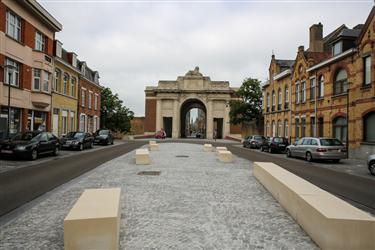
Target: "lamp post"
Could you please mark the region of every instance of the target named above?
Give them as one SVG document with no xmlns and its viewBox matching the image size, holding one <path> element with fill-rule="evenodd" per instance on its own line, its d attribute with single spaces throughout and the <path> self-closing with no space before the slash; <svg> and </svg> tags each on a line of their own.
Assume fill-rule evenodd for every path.
<svg viewBox="0 0 375 250">
<path fill-rule="evenodd" d="M 8 111 L 7 128 L 7 138 L 10 139 L 10 125 L 11 109 L 10 105 L 11 95 L 10 97 L 11 91 L 11 79 L 13 79 L 13 74 L 16 69 L 17 69 L 15 66 L 11 65 L 5 65 L 1 67 L 4 69 L 8 69 L 6 70 L 8 75 L 7 79 L 8 89 L 8 105 L 7 103 Z M 4 81 L 5 83 L 5 80 Z"/>
</svg>

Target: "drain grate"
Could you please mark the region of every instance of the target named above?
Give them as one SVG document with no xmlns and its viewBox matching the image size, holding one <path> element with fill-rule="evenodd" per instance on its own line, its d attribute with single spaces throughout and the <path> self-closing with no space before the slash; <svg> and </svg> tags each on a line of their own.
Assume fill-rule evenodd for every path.
<svg viewBox="0 0 375 250">
<path fill-rule="evenodd" d="M 186 155 L 176 155 L 177 158 L 188 158 L 190 156 Z"/>
<path fill-rule="evenodd" d="M 158 176 L 160 175 L 160 171 L 140 171 L 142 172 L 138 172 L 137 175 L 141 175 L 154 176 Z"/>
</svg>

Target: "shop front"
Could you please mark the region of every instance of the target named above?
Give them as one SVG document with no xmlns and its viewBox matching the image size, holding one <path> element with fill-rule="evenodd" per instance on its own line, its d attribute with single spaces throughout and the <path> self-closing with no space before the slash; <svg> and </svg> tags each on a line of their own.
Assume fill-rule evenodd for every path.
<svg viewBox="0 0 375 250">
<path fill-rule="evenodd" d="M 17 133 L 21 131 L 21 123 L 22 125 L 21 118 L 21 109 L 11 107 L 10 110 L 10 117 L 9 132 L 10 136 L 12 136 Z M 8 107 L 3 107 L 1 108 L 0 117 L 0 139 L 4 139 L 7 138 L 8 118 Z"/>
</svg>

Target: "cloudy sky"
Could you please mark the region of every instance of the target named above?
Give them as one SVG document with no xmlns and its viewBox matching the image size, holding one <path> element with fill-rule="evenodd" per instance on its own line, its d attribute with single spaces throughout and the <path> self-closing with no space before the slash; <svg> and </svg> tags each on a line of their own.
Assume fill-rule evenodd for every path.
<svg viewBox="0 0 375 250">
<path fill-rule="evenodd" d="M 340 1 L 300 1 L 296 0 L 282 1 L 181 1 L 143 1 L 103 0 L 39 0 L 42 5 L 63 24 L 63 31 L 57 34 L 57 39 L 63 42 L 65 50 L 76 52 L 80 60 L 86 61 L 89 67 L 99 71 L 101 84 L 112 89 L 137 115 L 144 115 L 144 87 L 150 85 L 156 85 L 159 80 L 174 80 L 196 66 L 200 66 L 200 71 L 214 80 L 228 80 L 232 86 L 240 86 L 244 77 L 254 77 L 264 81 L 267 77 L 267 72 L 272 51 L 280 59 L 294 59 L 299 45 L 308 46 L 308 29 L 312 24 L 320 22 L 324 25 L 324 36 L 342 24 L 352 27 L 359 23 L 364 23 L 374 3 L 372 0 Z"/>
</svg>

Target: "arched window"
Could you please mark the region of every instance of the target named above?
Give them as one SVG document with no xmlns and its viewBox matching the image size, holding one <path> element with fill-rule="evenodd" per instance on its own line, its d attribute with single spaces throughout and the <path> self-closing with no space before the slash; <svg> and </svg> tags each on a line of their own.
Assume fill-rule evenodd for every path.
<svg viewBox="0 0 375 250">
<path fill-rule="evenodd" d="M 365 142 L 375 142 L 375 131 L 374 127 L 375 123 L 375 112 L 372 112 L 368 114 L 363 118 L 364 130 L 363 129 L 364 134 L 364 138 L 363 138 Z"/>
<path fill-rule="evenodd" d="M 288 109 L 289 107 L 289 92 L 288 87 L 285 87 L 284 96 L 285 101 L 285 105 L 284 109 Z"/>
<path fill-rule="evenodd" d="M 284 137 L 288 138 L 289 134 L 289 131 L 288 120 L 285 120 L 284 123 Z"/>
<path fill-rule="evenodd" d="M 64 73 L 63 86 L 63 94 L 67 94 L 68 92 L 68 83 L 70 76 L 66 73 Z"/>
<path fill-rule="evenodd" d="M 269 112 L 270 102 L 270 98 L 269 93 L 267 93 L 267 97 L 266 102 L 267 109 L 266 112 Z"/>
<path fill-rule="evenodd" d="M 278 91 L 278 110 L 281 110 L 282 108 L 282 91 L 280 88 Z"/>
<path fill-rule="evenodd" d="M 277 136 L 282 136 L 282 124 L 281 120 L 278 120 L 278 129 Z"/>
<path fill-rule="evenodd" d="M 347 133 L 347 121 L 345 117 L 338 117 L 333 120 L 333 136 L 343 142 L 345 142 L 347 141 L 346 137 Z"/>
<path fill-rule="evenodd" d="M 324 96 L 324 77 L 322 76 L 319 77 L 318 86 L 318 96 L 319 98 L 323 98 Z"/>
<path fill-rule="evenodd" d="M 276 126 L 275 121 L 272 121 L 272 134 L 271 132 L 273 138 L 274 137 L 276 136 Z"/>
<path fill-rule="evenodd" d="M 344 69 L 340 69 L 336 75 L 334 82 L 334 93 L 335 95 L 339 94 L 346 93 L 348 88 L 347 73 Z"/>
<path fill-rule="evenodd" d="M 272 94 L 272 111 L 275 111 L 276 99 L 275 95 L 275 91 L 273 89 Z"/>
</svg>

